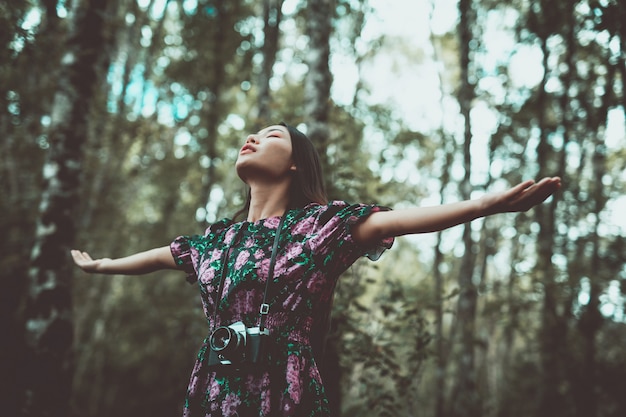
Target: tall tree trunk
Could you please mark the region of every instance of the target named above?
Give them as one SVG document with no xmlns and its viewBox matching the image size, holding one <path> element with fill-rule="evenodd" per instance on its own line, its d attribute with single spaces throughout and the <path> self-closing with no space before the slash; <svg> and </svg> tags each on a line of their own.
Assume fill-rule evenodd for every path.
<svg viewBox="0 0 626 417">
<path fill-rule="evenodd" d="M 271 100 L 270 85 L 270 81 L 273 74 L 273 69 L 278 51 L 280 34 L 279 27 L 282 17 L 282 7 L 285 0 L 264 0 L 263 4 L 264 8 L 264 43 L 262 48 L 263 60 L 262 69 L 259 78 L 259 84 L 258 111 L 255 126 L 260 127 L 268 123 L 271 118 L 271 109 L 270 104 Z"/>
<path fill-rule="evenodd" d="M 329 114 L 330 93 L 332 82 L 332 75 L 329 68 L 330 46 L 330 39 L 332 32 L 332 23 L 335 7 L 335 0 L 317 0 L 307 2 L 307 21 L 306 32 L 309 39 L 309 48 L 305 59 L 309 69 L 305 78 L 304 93 L 304 112 L 308 126 L 307 135 L 313 142 L 320 153 L 323 171 L 330 175 L 327 153 L 329 138 L 328 120 Z M 332 196 L 332 183 L 327 177 L 327 185 Z"/>
<path fill-rule="evenodd" d="M 27 283 L 24 274 L 24 260 L 28 259 L 33 244 L 36 214 L 40 191 L 40 174 L 43 161 L 42 152 L 35 138 L 42 137 L 42 117 L 49 112 L 58 69 L 60 46 L 65 44 L 67 29 L 56 13 L 57 0 L 45 0 L 37 3 L 36 7 L 42 12 L 42 19 L 35 31 L 25 31 L 23 23 L 35 7 L 31 2 L 3 2 L 0 8 L 0 111 L 0 211 L 0 228 L 3 237 L 0 246 L 0 280 L 2 287 L 0 294 L 0 360 L 0 402 L 2 415 L 16 416 L 22 404 L 21 398 L 25 390 L 23 364 L 25 353 L 25 330 L 23 312 Z M 14 47 L 21 43 L 20 48 Z"/>
<path fill-rule="evenodd" d="M 586 128 L 593 136 L 594 150 L 591 161 L 592 165 L 593 179 L 590 183 L 594 217 L 594 225 L 591 237 L 592 252 L 587 275 L 590 281 L 589 302 L 584 307 L 580 317 L 579 326 L 583 341 L 582 346 L 583 356 L 576 397 L 578 401 L 578 416 L 593 417 L 599 415 L 597 390 L 598 378 L 598 370 L 596 354 L 597 348 L 597 342 L 596 337 L 604 321 L 600 309 L 600 297 L 603 287 L 610 277 L 601 276 L 602 262 L 600 250 L 601 240 L 599 229 L 601 222 L 600 214 L 604 208 L 607 200 L 605 195 L 603 179 L 607 171 L 606 165 L 607 149 L 603 141 L 602 131 L 607 122 L 609 108 L 618 100 L 614 95 L 617 90 L 615 86 L 617 65 L 608 65 L 607 81 L 604 85 L 604 92 L 601 97 L 601 105 L 595 112 L 592 105 L 586 104 L 587 113 L 591 116 L 585 119 Z M 626 6 L 623 6 L 622 15 L 626 16 Z M 573 32 L 567 42 L 573 42 Z M 617 18 L 616 22 L 623 22 Z"/>
<path fill-rule="evenodd" d="M 208 166 L 202 179 L 201 197 L 199 202 L 202 208 L 206 208 L 209 201 L 211 192 L 216 181 L 215 172 L 215 161 L 217 157 L 217 151 L 216 144 L 221 113 L 219 104 L 226 76 L 226 69 L 223 60 L 219 58 L 223 56 L 226 52 L 224 47 L 229 27 L 228 27 L 230 20 L 225 17 L 228 12 L 228 8 L 223 1 L 216 1 L 213 6 L 215 7 L 216 17 L 213 21 L 216 26 L 213 32 L 213 46 L 211 74 L 211 82 L 208 86 L 208 99 L 202 110 L 206 113 L 206 121 L 207 137 L 205 154 L 208 161 Z M 205 219 L 200 222 L 206 224 Z"/>
<path fill-rule="evenodd" d="M 457 309 L 457 324 L 460 337 L 459 350 L 456 360 L 456 375 L 451 403 L 451 415 L 472 417 L 480 415 L 479 397 L 476 388 L 475 349 L 475 326 L 477 302 L 477 290 L 473 281 L 475 265 L 474 256 L 474 242 L 471 235 L 471 224 L 466 223 L 463 230 L 464 253 L 458 279 L 460 290 Z M 465 175 L 460 185 L 460 192 L 462 199 L 469 199 L 471 195 L 471 155 L 470 151 L 472 138 L 470 114 L 471 106 L 474 95 L 474 88 L 470 80 L 470 45 L 474 37 L 472 33 L 472 25 L 475 20 L 471 0 L 460 0 L 459 5 L 460 21 L 459 25 L 461 72 L 461 87 L 459 93 L 459 101 L 461 112 L 464 118 L 464 134 L 463 151 Z"/>
<path fill-rule="evenodd" d="M 582 363 L 576 398 L 578 403 L 577 412 L 579 417 L 594 417 L 598 415 L 598 399 L 596 394 L 597 374 L 596 351 L 596 336 L 604 322 L 600 309 L 600 297 L 602 290 L 602 277 L 598 274 L 601 270 L 599 226 L 601 221 L 599 216 L 606 202 L 604 195 L 602 178 L 606 171 L 605 165 L 606 155 L 602 143 L 596 143 L 593 159 L 593 170 L 595 179 L 594 183 L 593 196 L 595 219 L 593 233 L 591 237 L 592 250 L 589 274 L 590 284 L 589 301 L 584 308 L 579 321 L 579 328 L 582 335 Z"/>
<path fill-rule="evenodd" d="M 443 306 L 444 298 L 444 277 L 441 272 L 441 268 L 443 263 L 443 254 L 441 250 L 443 239 L 443 232 L 437 233 L 437 240 L 434 251 L 433 271 L 433 275 L 435 282 L 434 288 L 435 292 L 434 296 L 435 300 L 435 339 L 436 343 L 435 398 L 435 417 L 443 417 L 445 414 L 445 388 L 447 357 L 445 346 L 444 336 L 443 321 L 444 310 Z M 452 165 L 454 148 L 448 150 L 449 146 L 445 146 L 447 149 L 446 156 L 446 160 L 443 166 L 445 171 L 441 174 L 440 195 L 440 204 L 445 203 L 445 189 L 448 185 L 450 180 L 450 173 L 449 169 Z M 441 128 L 441 136 L 444 143 L 454 143 L 454 139 L 446 140 L 445 132 Z"/>
<path fill-rule="evenodd" d="M 25 416 L 67 416 L 73 371 L 73 363 L 71 351 L 73 336 L 71 267 L 67 253 L 73 244 L 75 233 L 75 221 L 74 214 L 79 204 L 79 187 L 83 153 L 82 148 L 88 133 L 88 116 L 98 78 L 97 68 L 105 42 L 105 23 L 104 19 L 107 0 L 92 0 L 81 3 L 77 9 L 75 30 L 62 61 L 62 69 L 58 88 L 53 105 L 51 126 L 49 136 L 50 147 L 44 167 L 44 184 L 37 230 L 31 256 L 25 312 L 27 353 L 26 368 L 27 377 L 23 410 Z"/>
<path fill-rule="evenodd" d="M 555 272 L 552 263 L 552 259 L 554 252 L 554 235 L 555 231 L 554 206 L 540 205 L 535 210 L 536 220 L 540 227 L 537 238 L 537 261 L 535 271 L 535 275 L 538 282 L 543 283 L 544 295 L 541 316 L 542 321 L 539 339 L 540 350 L 541 380 L 539 388 L 540 396 L 537 413 L 538 416 L 558 416 L 563 415 L 562 411 L 563 395 L 559 388 L 563 380 L 562 375 L 562 369 L 564 345 L 566 334 L 566 327 L 558 312 L 558 286 L 554 276 Z M 546 90 L 549 69 L 548 60 L 549 54 L 546 38 L 542 36 L 541 45 L 543 56 L 544 77 L 538 88 L 538 122 L 540 134 L 539 141 L 536 152 L 539 169 L 538 178 L 549 174 L 547 166 L 549 158 L 548 130 L 545 115 L 549 105 Z"/>
<path fill-rule="evenodd" d="M 308 2 L 306 21 L 307 21 L 306 32 L 309 39 L 309 46 L 306 60 L 309 70 L 305 78 L 304 103 L 305 115 L 308 127 L 307 134 L 319 152 L 323 171 L 328 174 L 328 159 L 327 150 L 329 138 L 328 120 L 329 116 L 330 91 L 332 82 L 332 75 L 329 68 L 330 42 L 335 5 L 335 0 L 317 0 Z M 341 390 L 339 384 L 341 378 L 337 350 L 333 343 L 328 343 L 326 347 L 320 370 L 326 389 L 332 416 L 340 416 Z M 322 322 L 319 326 L 326 326 Z"/>
</svg>

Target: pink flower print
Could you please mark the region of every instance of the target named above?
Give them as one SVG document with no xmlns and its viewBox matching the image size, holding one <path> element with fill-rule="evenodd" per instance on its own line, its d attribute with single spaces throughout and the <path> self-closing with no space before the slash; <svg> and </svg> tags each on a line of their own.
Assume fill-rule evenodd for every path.
<svg viewBox="0 0 626 417">
<path fill-rule="evenodd" d="M 221 258 L 222 254 L 223 251 L 221 250 L 216 249 L 212 251 L 211 256 L 209 262 L 213 262 Z"/>
<path fill-rule="evenodd" d="M 286 379 L 288 383 L 288 391 L 291 398 L 295 404 L 299 404 L 300 402 L 302 392 L 301 388 L 300 373 L 300 364 L 297 355 L 289 355 L 287 364 L 287 368 Z"/>
<path fill-rule="evenodd" d="M 271 393 L 269 388 L 261 392 L 261 405 L 262 415 L 265 416 L 269 416 L 269 415 L 271 408 Z"/>
<path fill-rule="evenodd" d="M 321 233 L 316 237 L 321 241 L 326 241 L 332 233 L 334 233 L 338 227 L 341 227 L 341 218 L 337 217 L 334 217 L 330 220 L 329 220 L 321 231 Z"/>
<path fill-rule="evenodd" d="M 269 272 L 269 268 L 270 260 L 269 258 L 265 258 L 258 264 L 257 275 L 258 276 L 260 281 L 263 282 L 265 281 L 267 277 Z"/>
<path fill-rule="evenodd" d="M 316 381 L 321 384 L 321 376 L 320 376 L 318 368 L 314 366 L 310 366 L 309 369 L 309 378 L 314 381 Z"/>
<path fill-rule="evenodd" d="M 259 385 L 261 385 L 259 383 L 253 375 L 248 375 L 245 383 L 246 389 L 249 392 L 253 392 L 257 390 Z"/>
<path fill-rule="evenodd" d="M 218 397 L 221 390 L 221 388 L 217 380 L 213 379 L 209 391 L 209 400 L 214 400 Z"/>
<path fill-rule="evenodd" d="M 277 257 L 274 269 L 274 276 L 279 275 L 285 275 L 288 263 L 288 261 L 287 257 L 283 256 L 277 256 Z"/>
<path fill-rule="evenodd" d="M 313 231 L 315 226 L 315 218 L 312 217 L 308 217 L 302 221 L 297 223 L 295 227 L 291 230 L 292 235 L 305 235 Z"/>
<path fill-rule="evenodd" d="M 240 270 L 247 261 L 250 255 L 248 251 L 241 251 L 237 257 L 235 265 L 235 270 Z"/>
<path fill-rule="evenodd" d="M 198 378 L 196 374 L 190 381 L 188 388 L 189 392 L 192 393 L 196 392 L 198 387 Z"/>
<path fill-rule="evenodd" d="M 229 393 L 226 397 L 222 403 L 221 408 L 224 417 L 228 417 L 236 415 L 238 405 L 241 404 L 241 399 L 234 393 Z"/>
<path fill-rule="evenodd" d="M 268 228 L 273 229 L 277 229 L 280 219 L 279 217 L 271 217 L 269 218 L 264 220 L 264 221 L 263 225 Z"/>
<path fill-rule="evenodd" d="M 230 228 L 226 233 L 224 238 L 224 242 L 226 245 L 230 245 L 231 244 L 236 233 L 234 229 L 232 228 Z"/>
<path fill-rule="evenodd" d="M 213 268 L 209 268 L 207 269 L 206 269 L 201 272 L 200 279 L 201 283 L 206 284 L 208 284 L 212 282 L 215 276 L 215 271 Z"/>
<path fill-rule="evenodd" d="M 303 249 L 302 250 L 302 245 L 298 243 L 291 243 L 285 246 L 284 253 L 287 259 L 292 259 L 296 257 L 302 253 Z"/>
<path fill-rule="evenodd" d="M 254 244 L 254 240 L 253 238 L 249 238 L 245 240 L 244 245 L 245 248 L 251 248 Z"/>
<path fill-rule="evenodd" d="M 307 288 L 309 292 L 314 294 L 320 292 L 324 287 L 324 274 L 320 271 L 315 271 L 307 281 Z"/>
<path fill-rule="evenodd" d="M 263 250 L 261 249 L 257 249 L 253 255 L 255 259 L 259 260 L 264 258 L 265 254 Z"/>
<path fill-rule="evenodd" d="M 243 291 L 239 293 L 237 298 L 233 302 L 231 307 L 232 311 L 245 312 L 250 310 L 250 306 L 254 306 L 260 304 L 260 300 L 256 303 L 255 296 L 255 291 L 251 290 L 246 290 L 248 291 Z"/>
<path fill-rule="evenodd" d="M 300 304 L 302 300 L 302 298 L 299 294 L 291 293 L 286 299 L 283 303 L 283 307 L 288 311 L 295 311 Z"/>
</svg>

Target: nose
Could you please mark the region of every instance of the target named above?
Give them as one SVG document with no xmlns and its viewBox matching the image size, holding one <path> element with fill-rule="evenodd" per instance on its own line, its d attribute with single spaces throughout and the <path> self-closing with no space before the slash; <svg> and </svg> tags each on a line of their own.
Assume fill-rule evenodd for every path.
<svg viewBox="0 0 626 417">
<path fill-rule="evenodd" d="M 251 143 L 256 144 L 258 143 L 258 139 L 256 135 L 252 134 L 248 135 L 248 136 L 246 140 L 246 143 Z"/>
</svg>

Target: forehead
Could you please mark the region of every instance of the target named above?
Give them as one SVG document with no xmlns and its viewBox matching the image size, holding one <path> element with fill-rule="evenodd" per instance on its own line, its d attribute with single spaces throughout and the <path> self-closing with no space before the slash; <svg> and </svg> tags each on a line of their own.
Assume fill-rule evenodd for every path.
<svg viewBox="0 0 626 417">
<path fill-rule="evenodd" d="M 288 136 L 289 138 L 289 133 L 286 127 L 285 127 L 281 125 L 273 125 L 267 127 L 263 129 L 258 132 L 259 135 L 267 134 L 273 132 L 280 132 Z"/>
</svg>

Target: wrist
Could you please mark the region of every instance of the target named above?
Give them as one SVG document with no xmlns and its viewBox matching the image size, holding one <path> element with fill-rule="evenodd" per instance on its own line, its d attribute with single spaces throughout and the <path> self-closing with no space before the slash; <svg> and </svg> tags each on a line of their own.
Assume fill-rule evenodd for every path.
<svg viewBox="0 0 626 417">
<path fill-rule="evenodd" d="M 103 258 L 98 261 L 96 265 L 96 272 L 101 273 L 108 274 L 106 273 L 111 273 L 111 259 L 107 258 Z"/>
<path fill-rule="evenodd" d="M 492 198 L 488 198 L 488 195 L 484 195 L 477 200 L 476 201 L 476 214 L 477 212 L 476 218 L 485 217 L 496 213 L 495 205 Z"/>
</svg>

